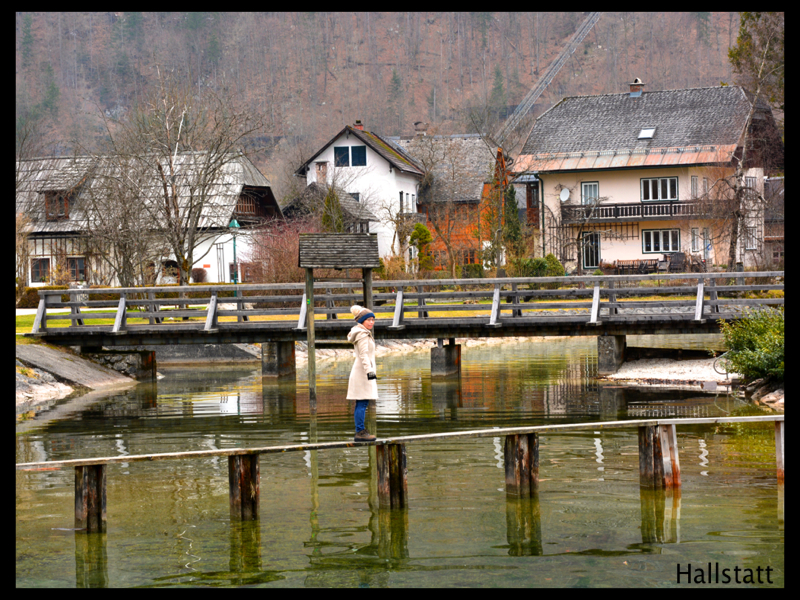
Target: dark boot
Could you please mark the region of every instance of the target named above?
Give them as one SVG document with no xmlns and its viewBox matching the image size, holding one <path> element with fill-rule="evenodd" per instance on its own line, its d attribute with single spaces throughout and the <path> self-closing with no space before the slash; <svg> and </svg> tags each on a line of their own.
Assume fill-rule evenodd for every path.
<svg viewBox="0 0 800 600">
<path fill-rule="evenodd" d="M 361 430 L 355 434 L 354 440 L 357 442 L 371 442 L 376 440 L 376 436 L 370 434 L 365 430 Z"/>
</svg>

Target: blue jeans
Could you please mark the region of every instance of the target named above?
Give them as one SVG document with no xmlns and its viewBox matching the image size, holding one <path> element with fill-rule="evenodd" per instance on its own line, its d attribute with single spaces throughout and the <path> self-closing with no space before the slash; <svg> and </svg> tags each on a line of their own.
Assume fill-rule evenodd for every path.
<svg viewBox="0 0 800 600">
<path fill-rule="evenodd" d="M 356 400 L 354 413 L 355 425 L 356 433 L 365 429 L 365 415 L 369 400 Z"/>
</svg>

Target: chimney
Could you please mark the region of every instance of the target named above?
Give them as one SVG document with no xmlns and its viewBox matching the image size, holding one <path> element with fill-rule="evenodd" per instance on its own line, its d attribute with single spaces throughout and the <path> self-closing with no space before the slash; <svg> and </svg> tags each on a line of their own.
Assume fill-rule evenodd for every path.
<svg viewBox="0 0 800 600">
<path fill-rule="evenodd" d="M 428 123 L 420 122 L 422 121 L 418 121 L 414 123 L 415 135 L 418 136 L 426 136 L 427 134 Z"/>
<path fill-rule="evenodd" d="M 629 84 L 630 88 L 630 97 L 632 98 L 641 96 L 642 90 L 645 84 L 637 77 L 634 81 Z"/>
<path fill-rule="evenodd" d="M 363 124 L 361 120 L 356 120 L 354 125 L 354 129 L 357 129 L 363 131 L 364 129 Z"/>
</svg>

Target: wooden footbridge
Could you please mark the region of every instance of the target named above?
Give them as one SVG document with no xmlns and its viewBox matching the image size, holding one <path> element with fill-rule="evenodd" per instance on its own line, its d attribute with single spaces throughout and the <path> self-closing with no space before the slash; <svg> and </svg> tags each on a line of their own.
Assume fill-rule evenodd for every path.
<svg viewBox="0 0 800 600">
<path fill-rule="evenodd" d="M 313 317 L 316 341 L 343 340 L 352 325 L 349 306 L 359 302 L 374 309 L 377 317 L 374 332 L 376 339 L 430 338 L 447 339 L 471 337 L 580 335 L 587 336 L 620 336 L 636 334 L 709 333 L 719 332 L 718 320 L 729 321 L 740 315 L 742 308 L 784 304 L 783 298 L 743 297 L 772 290 L 783 290 L 783 271 L 764 272 L 595 276 L 571 277 L 410 280 L 375 281 L 365 293 L 352 293 L 361 284 L 350 281 L 315 281 L 312 301 L 304 291 L 304 284 L 205 285 L 131 288 L 94 288 L 75 290 L 41 290 L 39 306 L 31 334 L 53 344 L 86 347 L 127 347 L 141 345 L 292 342 L 306 340 L 309 314 Z M 97 319 L 114 320 L 106 325 L 92 324 Z M 81 310 L 104 308 L 109 311 L 86 313 Z M 661 294 L 677 299 L 651 299 Z M 68 307 L 69 313 L 50 311 Z"/>
<path fill-rule="evenodd" d="M 639 481 L 642 488 L 660 490 L 681 488 L 681 477 L 676 426 L 696 424 L 775 422 L 777 480 L 780 488 L 784 481 L 784 415 L 767 416 L 636 420 L 499 428 L 416 435 L 379 439 L 374 442 L 329 442 L 254 448 L 240 448 L 155 454 L 89 458 L 16 464 L 18 470 L 38 470 L 73 467 L 75 471 L 75 527 L 90 532 L 106 531 L 106 496 L 107 464 L 163 460 L 183 460 L 227 456 L 228 462 L 230 514 L 233 520 L 258 520 L 260 493 L 260 455 L 313 450 L 331 451 L 356 446 L 376 445 L 377 490 L 380 506 L 386 508 L 408 508 L 408 468 L 406 445 L 436 440 L 505 436 L 504 459 L 506 493 L 511 496 L 532 497 L 539 492 L 539 435 L 554 435 L 584 430 L 601 430 L 637 427 L 638 431 L 639 465 Z"/>
</svg>

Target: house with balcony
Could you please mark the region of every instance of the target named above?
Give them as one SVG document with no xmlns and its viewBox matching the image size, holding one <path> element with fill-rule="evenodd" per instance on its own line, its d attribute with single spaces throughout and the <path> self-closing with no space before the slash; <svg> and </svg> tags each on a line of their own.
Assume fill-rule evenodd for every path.
<svg viewBox="0 0 800 600">
<path fill-rule="evenodd" d="M 721 264 L 727 262 L 732 215 L 724 210 L 730 203 L 732 177 L 747 143 L 745 158 L 746 213 L 736 250 L 737 261 L 754 267 L 763 251 L 765 228 L 763 201 L 765 177 L 774 169 L 782 169 L 782 144 L 769 106 L 760 104 L 753 110 L 752 99 L 739 86 L 730 86 L 646 92 L 637 78 L 627 93 L 566 97 L 538 118 L 512 169 L 512 181 L 526 185 L 528 221 L 539 229 L 541 254 L 554 253 L 568 270 L 594 270 L 602 265 L 666 263 L 682 254 L 688 264 Z"/>
<path fill-rule="evenodd" d="M 114 250 L 98 231 L 110 223 L 119 223 L 113 213 L 131 207 L 117 198 L 112 183 L 119 168 L 104 156 L 68 156 L 17 160 L 16 213 L 24 216 L 24 246 L 18 249 L 17 260 L 26 285 L 33 287 L 55 284 L 81 284 L 118 285 L 116 275 L 109 265 L 108 257 Z M 246 252 L 249 230 L 272 218 L 283 217 L 268 180 L 246 156 L 237 153 L 224 163 L 203 204 L 194 253 L 194 269 L 203 269 L 206 282 L 242 281 L 241 253 Z M 145 273 L 145 282 L 151 284 L 176 283 L 177 261 L 170 250 L 162 241 L 153 244 L 153 253 L 145 264 L 137 265 L 138 272 Z M 195 165 L 203 153 L 183 153 L 178 155 L 176 176 L 186 184 L 178 187 L 177 203 L 184 208 L 192 191 L 198 188 L 193 183 L 197 171 Z M 152 220 L 159 211 L 150 211 L 142 204 L 128 216 L 135 235 L 160 239 L 156 232 L 165 225 Z M 159 187 L 157 182 L 144 182 L 140 190 L 142 203 L 154 202 L 158 199 Z M 234 257 L 234 236 L 238 233 L 240 257 Z M 230 228 L 234 220 L 239 229 Z"/>
</svg>

